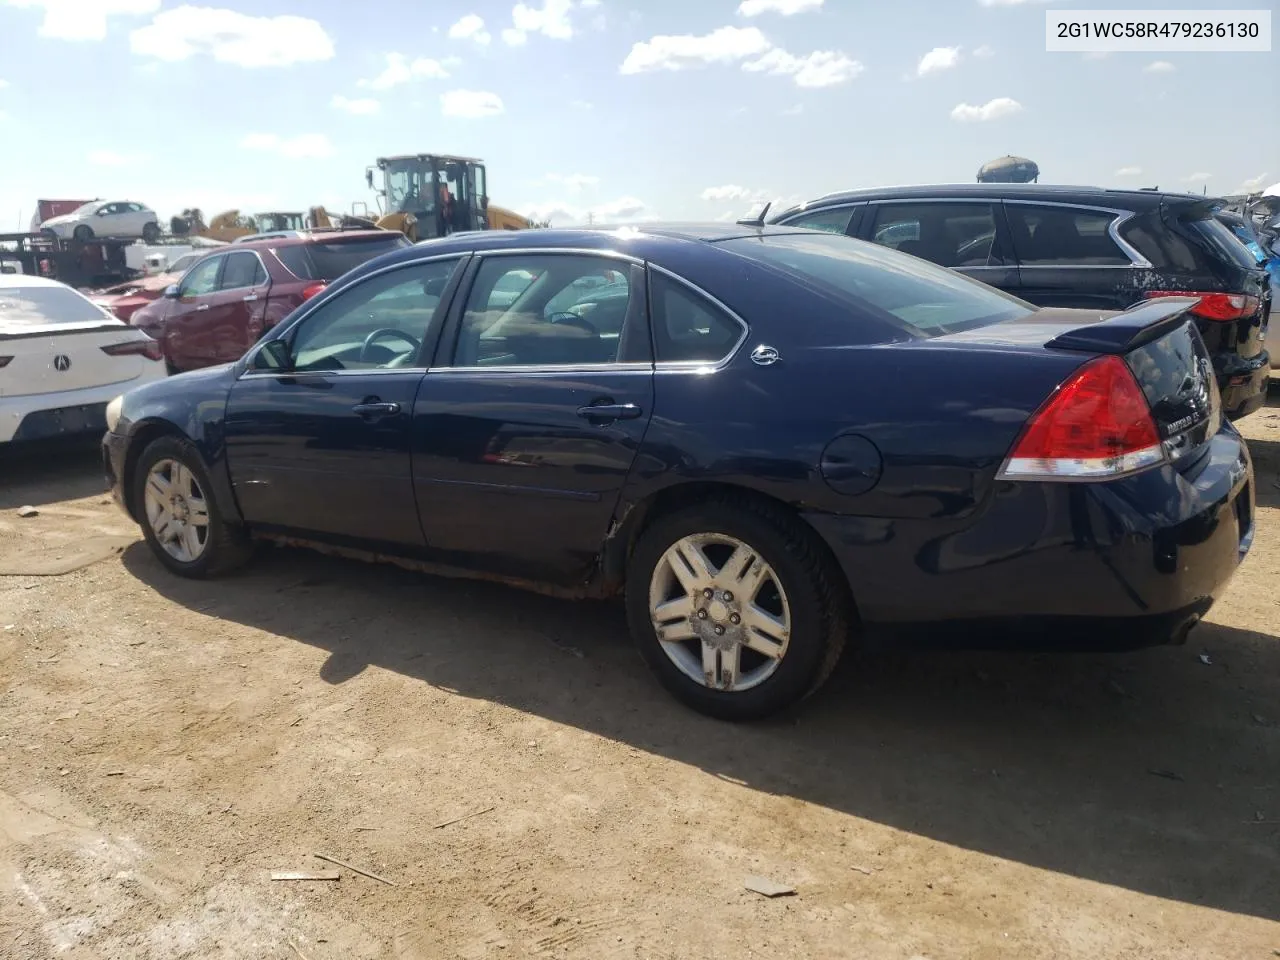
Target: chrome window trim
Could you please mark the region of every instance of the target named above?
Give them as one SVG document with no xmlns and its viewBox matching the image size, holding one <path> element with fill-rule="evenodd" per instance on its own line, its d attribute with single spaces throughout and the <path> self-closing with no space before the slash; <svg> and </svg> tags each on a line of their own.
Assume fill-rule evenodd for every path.
<svg viewBox="0 0 1280 960">
<path fill-rule="evenodd" d="M 717 361 L 659 361 L 654 364 L 655 372 L 705 371 L 709 372 L 721 370 L 732 361 L 750 335 L 750 326 L 739 314 L 707 291 L 670 270 L 653 263 L 648 263 L 649 268 L 680 284 L 705 299 L 738 324 L 741 330 L 740 336 L 724 357 Z M 651 298 L 649 303 L 650 325 L 652 329 L 654 310 Z"/>
<path fill-rule="evenodd" d="M 291 376 L 346 374 L 366 374 L 389 368 L 374 368 L 370 371 L 256 371 L 252 369 L 257 353 L 269 342 L 290 335 L 292 331 L 332 298 L 322 296 L 308 306 L 304 304 L 297 309 L 300 313 L 281 329 L 277 335 L 259 341 L 245 356 L 246 368 L 237 379 L 266 376 L 274 377 Z M 339 294 L 359 287 L 373 279 L 399 269 L 450 259 L 462 260 L 471 255 L 470 250 L 414 259 L 389 265 L 372 272 L 340 290 Z M 388 372 L 422 370 L 426 367 L 404 367 L 400 368 L 390 368 Z M 226 256 L 220 252 L 217 256 Z"/>
<path fill-rule="evenodd" d="M 493 256 L 539 256 L 545 254 L 591 256 L 616 259 L 643 266 L 646 262 L 641 258 L 608 248 L 542 247 L 523 247 L 515 248 L 474 250 L 469 252 L 481 259 Z"/>
</svg>

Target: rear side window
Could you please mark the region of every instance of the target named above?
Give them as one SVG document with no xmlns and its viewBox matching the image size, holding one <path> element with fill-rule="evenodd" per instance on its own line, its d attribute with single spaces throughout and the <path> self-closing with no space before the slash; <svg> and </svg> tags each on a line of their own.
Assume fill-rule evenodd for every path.
<svg viewBox="0 0 1280 960">
<path fill-rule="evenodd" d="M 1255 270 L 1258 264 L 1256 258 L 1225 224 L 1212 217 L 1190 222 L 1187 226 L 1212 249 L 1217 257 L 1237 267 Z"/>
<path fill-rule="evenodd" d="M 717 363 L 729 355 L 742 337 L 744 330 L 741 324 L 692 289 L 656 271 L 650 271 L 650 310 L 653 323 L 656 362 L 690 362 Z"/>
<path fill-rule="evenodd" d="M 0 334 L 19 331 L 25 327 L 31 327 L 92 322 L 111 323 L 115 320 L 86 298 L 68 287 L 0 287 Z"/>
<path fill-rule="evenodd" d="M 402 234 L 384 239 L 380 238 L 295 244 L 275 248 L 274 252 L 288 270 L 300 279 L 331 282 L 349 271 L 378 256 L 410 245 L 408 240 Z"/>
<path fill-rule="evenodd" d="M 840 207 L 824 209 L 805 214 L 787 221 L 787 226 L 794 226 L 840 234 L 846 234 L 853 211 L 852 207 Z"/>
<path fill-rule="evenodd" d="M 1157 214 L 1149 214 L 1128 221 L 1120 227 L 1120 235 L 1157 269 L 1187 272 L 1195 272 L 1201 268 L 1195 252 L 1187 240 L 1162 222 Z"/>
<path fill-rule="evenodd" d="M 255 287 L 266 282 L 266 274 L 258 257 L 251 253 L 242 252 L 228 254 L 219 284 L 219 290 L 230 290 Z"/>
<path fill-rule="evenodd" d="M 997 238 L 996 211 L 991 203 L 949 203 L 910 203 L 875 205 L 872 238 L 875 242 L 947 267 L 975 267 L 1004 265 Z"/>
<path fill-rule="evenodd" d="M 1109 233 L 1109 227 L 1118 215 L 1108 212 L 1062 207 L 1040 206 L 1008 203 L 1006 211 L 1019 261 L 1024 265 L 1130 265 L 1132 261 L 1116 243 Z"/>
<path fill-rule="evenodd" d="M 885 247 L 836 236 L 786 234 L 734 239 L 721 242 L 722 247 L 781 269 L 803 283 L 856 307 L 902 326 L 918 336 L 937 336 L 1031 315 L 1034 306 L 963 275 L 921 260 L 911 259 Z"/>
</svg>

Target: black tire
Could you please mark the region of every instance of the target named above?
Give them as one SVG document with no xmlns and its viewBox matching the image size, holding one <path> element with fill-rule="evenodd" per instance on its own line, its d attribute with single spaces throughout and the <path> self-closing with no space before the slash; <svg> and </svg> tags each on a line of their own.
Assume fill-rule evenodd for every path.
<svg viewBox="0 0 1280 960">
<path fill-rule="evenodd" d="M 73 231 L 73 235 L 74 239 L 80 242 L 86 242 L 92 239 L 94 235 L 92 228 L 86 225 L 82 224 L 75 227 Z"/>
<path fill-rule="evenodd" d="M 657 518 L 642 531 L 628 564 L 625 596 L 629 629 L 642 655 L 664 686 L 678 699 L 695 710 L 722 720 L 741 721 L 762 718 L 796 704 L 813 693 L 827 680 L 838 661 L 854 623 L 852 603 L 840 571 L 822 549 L 815 533 L 781 510 L 750 499 L 725 498 L 682 509 Z M 701 533 L 723 534 L 749 545 L 772 568 L 786 594 L 791 611 L 791 628 L 786 651 L 773 674 L 752 688 L 736 692 L 714 689 L 690 678 L 665 654 L 648 611 L 651 578 L 666 551 L 683 537 Z"/>
<path fill-rule="evenodd" d="M 142 237 L 145 242 L 149 244 L 153 244 L 159 240 L 161 233 L 158 223 L 153 222 L 149 222 L 143 226 Z"/>
<path fill-rule="evenodd" d="M 253 545 L 242 528 L 223 519 L 214 495 L 209 473 L 196 447 L 184 438 L 165 436 L 152 441 L 143 451 L 136 462 L 130 482 L 134 504 L 144 536 L 154 556 L 171 572 L 187 578 L 202 579 L 227 573 L 245 564 L 252 557 Z M 184 562 L 173 556 L 162 546 L 147 517 L 145 491 L 148 475 L 155 464 L 166 459 L 176 461 L 191 472 L 201 492 L 208 511 L 208 527 L 203 551 L 194 561 Z"/>
</svg>

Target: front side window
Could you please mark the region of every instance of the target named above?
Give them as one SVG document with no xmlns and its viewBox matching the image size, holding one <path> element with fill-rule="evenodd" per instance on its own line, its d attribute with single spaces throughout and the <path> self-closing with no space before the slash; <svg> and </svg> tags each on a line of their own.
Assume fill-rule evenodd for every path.
<svg viewBox="0 0 1280 960">
<path fill-rule="evenodd" d="M 993 204 L 984 202 L 966 203 L 907 203 L 875 205 L 872 239 L 878 244 L 948 267 L 975 267 L 1004 265 L 997 236 L 997 213 Z"/>
<path fill-rule="evenodd" d="M 1067 207 L 1040 206 L 1010 203 L 1005 206 L 1019 262 L 1024 265 L 1075 266 L 1128 266 L 1133 262 L 1110 236 L 1110 227 L 1117 215 L 1109 212 Z"/>
<path fill-rule="evenodd" d="M 627 266 L 604 257 L 535 254 L 486 258 L 478 271 L 463 316 L 453 365 L 464 367 L 507 366 L 537 366 L 614 363 L 621 356 L 624 328 L 634 298 Z"/>
<path fill-rule="evenodd" d="M 421 347 L 450 279 L 460 261 L 452 259 L 410 265 L 366 280 L 347 289 L 306 317 L 290 337 L 292 369 L 296 371 L 391 369 L 418 366 Z"/>
<path fill-rule="evenodd" d="M 217 289 L 218 275 L 224 257 L 212 257 L 195 266 L 183 279 L 180 289 L 180 296 L 184 298 L 202 296 L 213 292 Z"/>
<path fill-rule="evenodd" d="M 786 225 L 802 227 L 840 234 L 846 234 L 853 211 L 851 207 L 839 207 L 820 210 L 798 216 L 789 220 Z"/>
<path fill-rule="evenodd" d="M 768 234 L 756 237 L 719 241 L 724 248 L 782 270 L 797 280 L 861 310 L 896 323 L 917 336 L 936 336 L 1028 316 L 1036 310 L 1032 305 L 959 273 L 921 260 L 909 258 L 885 247 L 833 235 L 795 234 Z"/>
</svg>

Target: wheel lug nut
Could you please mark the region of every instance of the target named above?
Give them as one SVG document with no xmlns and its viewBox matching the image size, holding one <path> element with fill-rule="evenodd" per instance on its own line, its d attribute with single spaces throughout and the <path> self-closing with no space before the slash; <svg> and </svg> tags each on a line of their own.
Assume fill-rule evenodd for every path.
<svg viewBox="0 0 1280 960">
<path fill-rule="evenodd" d="M 734 613 L 729 616 L 730 623 L 736 625 L 740 623 L 740 616 L 736 613 Z"/>
<path fill-rule="evenodd" d="M 706 620 L 708 615 L 707 612 L 704 608 L 703 610 L 699 610 L 697 615 L 699 619 Z"/>
<path fill-rule="evenodd" d="M 723 594 L 723 600 L 726 602 L 732 602 L 734 598 L 732 593 L 726 590 Z"/>
<path fill-rule="evenodd" d="M 715 634 L 719 636 L 719 635 L 723 635 L 725 631 L 723 626 L 717 624 L 714 629 Z"/>
<path fill-rule="evenodd" d="M 714 590 L 710 588 L 706 588 L 703 592 L 704 597 L 710 599 L 714 597 Z"/>
</svg>

